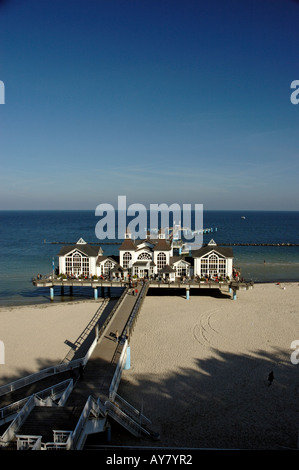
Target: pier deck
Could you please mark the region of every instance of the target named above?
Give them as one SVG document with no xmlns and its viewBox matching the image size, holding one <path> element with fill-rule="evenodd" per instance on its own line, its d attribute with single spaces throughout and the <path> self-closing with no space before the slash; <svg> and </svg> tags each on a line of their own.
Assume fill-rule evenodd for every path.
<svg viewBox="0 0 299 470">
<path fill-rule="evenodd" d="M 118 331 L 121 336 L 124 332 L 125 327 L 137 300 L 138 296 L 134 296 L 127 293 L 121 306 L 105 331 L 104 335 L 95 348 L 84 370 L 84 374 L 83 379 L 78 381 L 75 388 L 70 396 L 68 400 L 68 405 L 79 406 L 84 406 L 89 395 L 100 397 L 102 396 L 109 397 L 109 390 L 115 371 L 118 362 L 123 348 L 123 342 L 116 341 L 115 332 Z"/>
<path fill-rule="evenodd" d="M 253 282 L 243 281 L 224 281 L 220 282 L 212 281 L 202 281 L 192 280 L 167 282 L 155 280 L 150 280 L 148 281 L 149 288 L 159 288 L 188 289 L 195 288 L 193 289 L 208 288 L 227 289 L 232 288 L 236 289 L 253 286 Z M 88 279 L 77 280 L 71 279 L 67 279 L 63 281 L 56 279 L 46 278 L 48 279 L 33 279 L 33 285 L 37 287 L 90 287 L 95 289 L 103 287 L 104 288 L 112 288 L 110 287 L 124 288 L 129 286 L 129 282 L 126 280 L 114 280 L 96 281 Z"/>
</svg>

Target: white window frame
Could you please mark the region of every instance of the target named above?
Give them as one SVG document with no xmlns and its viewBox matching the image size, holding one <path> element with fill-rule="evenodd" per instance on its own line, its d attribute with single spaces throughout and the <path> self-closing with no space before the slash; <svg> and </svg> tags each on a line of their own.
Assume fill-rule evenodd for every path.
<svg viewBox="0 0 299 470">
<path fill-rule="evenodd" d="M 163 252 L 159 252 L 157 256 L 157 266 L 158 272 L 166 266 L 166 254 Z"/>
</svg>

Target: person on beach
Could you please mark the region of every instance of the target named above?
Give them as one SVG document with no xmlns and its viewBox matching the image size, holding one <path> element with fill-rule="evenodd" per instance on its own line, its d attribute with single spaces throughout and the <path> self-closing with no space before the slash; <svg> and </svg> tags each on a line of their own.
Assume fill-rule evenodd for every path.
<svg viewBox="0 0 299 470">
<path fill-rule="evenodd" d="M 268 385 L 269 387 L 272 383 L 274 379 L 274 376 L 273 371 L 271 371 L 268 376 Z"/>
</svg>

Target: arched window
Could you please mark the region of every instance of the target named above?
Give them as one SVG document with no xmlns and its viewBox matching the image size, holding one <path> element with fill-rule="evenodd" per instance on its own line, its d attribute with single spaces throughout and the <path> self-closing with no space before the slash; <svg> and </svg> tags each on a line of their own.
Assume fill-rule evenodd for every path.
<svg viewBox="0 0 299 470">
<path fill-rule="evenodd" d="M 129 268 L 129 264 L 132 259 L 132 254 L 128 252 L 125 252 L 123 255 L 123 267 L 124 269 L 128 269 Z"/>
<path fill-rule="evenodd" d="M 211 255 L 201 259 L 201 275 L 203 276 L 208 275 L 212 275 L 212 276 L 216 275 L 223 276 L 223 278 L 226 274 L 226 258 L 218 256 L 217 254 L 213 253 Z"/>
<path fill-rule="evenodd" d="M 214 254 L 209 257 L 209 270 L 211 274 L 217 274 L 218 272 L 218 256 L 217 256 Z"/>
<path fill-rule="evenodd" d="M 152 257 L 149 253 L 143 252 L 145 253 L 141 253 L 138 257 L 138 260 L 151 260 L 152 258 Z"/>
<path fill-rule="evenodd" d="M 177 276 L 186 276 L 188 273 L 188 269 L 186 264 L 184 263 L 179 263 L 176 267 L 176 272 Z"/>
<path fill-rule="evenodd" d="M 163 268 L 165 267 L 166 263 L 166 257 L 165 253 L 161 252 L 160 252 L 157 257 L 157 267 L 158 271 Z"/>
<path fill-rule="evenodd" d="M 73 266 L 74 270 L 80 270 L 81 268 L 81 258 L 80 254 L 76 253 L 73 256 Z"/>
<path fill-rule="evenodd" d="M 83 274 L 88 276 L 89 274 L 89 258 L 77 252 L 75 252 L 71 255 L 66 257 L 66 273 L 70 275 L 78 275 Z"/>
<path fill-rule="evenodd" d="M 107 260 L 104 264 L 104 274 L 109 275 L 110 275 L 110 272 L 114 265 L 110 260 Z"/>
</svg>

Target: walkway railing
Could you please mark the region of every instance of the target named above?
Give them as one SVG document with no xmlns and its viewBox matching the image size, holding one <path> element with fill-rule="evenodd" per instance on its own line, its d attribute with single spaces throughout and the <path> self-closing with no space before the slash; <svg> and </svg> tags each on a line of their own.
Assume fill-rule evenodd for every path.
<svg viewBox="0 0 299 470">
<path fill-rule="evenodd" d="M 64 406 L 67 399 L 73 388 L 73 379 L 68 379 L 53 386 L 47 388 L 39 392 L 36 396 L 44 400 L 50 397 L 53 402 L 59 398 L 57 406 Z M 22 399 L 18 401 L 4 407 L 0 409 L 0 424 L 10 421 L 24 406 L 31 396 Z"/>
<path fill-rule="evenodd" d="M 6 384 L 0 387 L 0 396 L 4 395 L 46 378 L 59 373 L 68 371 L 72 369 L 78 368 L 81 364 L 85 365 L 89 358 L 98 340 L 104 333 L 108 324 L 123 301 L 128 290 L 128 288 L 126 288 L 111 311 L 109 315 L 100 329 L 99 329 L 97 337 L 90 347 L 88 351 L 84 357 L 79 359 L 73 360 L 69 362 L 64 362 L 58 365 L 53 366 L 42 370 L 19 379 L 8 384 Z"/>
<path fill-rule="evenodd" d="M 77 339 L 74 344 L 74 348 L 70 349 L 70 350 L 63 360 L 62 363 L 68 362 L 72 360 L 73 357 L 90 333 L 97 323 L 104 310 L 108 304 L 109 303 L 109 299 L 104 299 L 102 303 L 91 320 Z"/>
<path fill-rule="evenodd" d="M 113 417 L 123 426 L 136 436 L 140 437 L 141 433 L 151 436 L 151 431 L 145 428 L 151 422 L 147 418 L 119 396 L 116 392 L 121 378 L 121 374 L 126 358 L 128 339 L 123 343 L 124 335 L 119 345 L 122 350 L 109 391 L 109 398 L 104 405 L 91 396 L 88 397 L 74 431 L 55 431 L 53 442 L 42 443 L 41 436 L 33 436 L 17 435 L 18 430 L 35 405 L 42 403 L 41 397 L 51 397 L 44 404 L 45 406 L 58 405 L 63 406 L 73 386 L 73 379 L 64 381 L 64 390 L 58 390 L 60 383 L 56 387 L 50 387 L 22 401 L 22 409 L 18 408 L 18 414 L 4 434 L 1 440 L 3 446 L 16 437 L 20 449 L 70 449 L 82 449 L 90 427 L 89 418 L 93 416 L 101 421 L 106 418 L 107 414 Z M 54 368 L 49 368 L 0 388 L 2 394 L 48 376 L 50 372 L 55 373 L 67 370 L 87 361 L 100 337 L 104 332 L 112 318 L 123 302 L 128 290 L 126 289 L 111 311 L 100 330 L 96 332 L 95 338 L 88 352 L 84 358 L 59 365 Z M 143 283 L 141 289 L 124 331 L 128 326 L 131 331 L 149 287 L 149 283 Z M 99 309 L 86 329 L 90 332 L 98 318 Z M 53 400 L 58 399 L 60 393 L 60 400 L 57 404 Z"/>
<path fill-rule="evenodd" d="M 126 295 L 128 291 L 128 287 L 126 287 L 122 294 L 108 316 L 104 323 L 98 331 L 98 338 L 99 340 L 104 333 L 108 325 L 112 319 L 115 313 L 123 302 Z"/>
<path fill-rule="evenodd" d="M 115 393 L 114 399 L 114 403 L 122 409 L 123 411 L 134 419 L 139 421 L 141 425 L 144 424 L 148 424 L 148 425 L 152 424 L 151 420 L 145 416 L 142 412 L 138 410 L 119 395 Z"/>
<path fill-rule="evenodd" d="M 28 400 L 16 417 L 9 426 L 4 433 L 1 438 L 1 444 L 4 445 L 8 443 L 14 438 L 16 433 L 26 419 L 29 415 L 33 408 L 35 407 L 36 401 L 40 401 L 33 394 Z"/>
<path fill-rule="evenodd" d="M 105 404 L 108 414 L 124 427 L 132 434 L 136 437 L 140 437 L 142 433 L 150 437 L 151 433 L 148 431 L 141 425 L 133 419 L 114 403 L 107 401 Z"/>
<path fill-rule="evenodd" d="M 90 395 L 88 398 L 74 431 L 72 434 L 72 449 L 76 449 L 80 450 L 80 449 L 84 443 L 84 431 L 85 425 L 89 417 L 91 412 L 94 411 L 94 413 L 97 417 L 102 411 L 95 399 Z"/>
<path fill-rule="evenodd" d="M 126 360 L 127 348 L 128 344 L 127 339 L 122 347 L 122 351 L 118 362 L 109 388 L 109 398 L 113 401 L 121 379 L 122 371 L 123 368 Z"/>
<path fill-rule="evenodd" d="M 84 362 L 84 358 L 81 358 L 68 363 L 65 363 L 53 366 L 32 374 L 0 387 L 0 396 L 4 395 L 8 393 L 12 392 L 38 381 L 57 374 L 79 367 L 80 364 Z"/>
<path fill-rule="evenodd" d="M 140 310 L 147 293 L 150 286 L 150 282 L 145 282 L 142 287 L 140 293 L 136 302 L 129 318 L 125 327 L 125 330 L 128 337 L 130 337 L 137 319 Z"/>
</svg>

